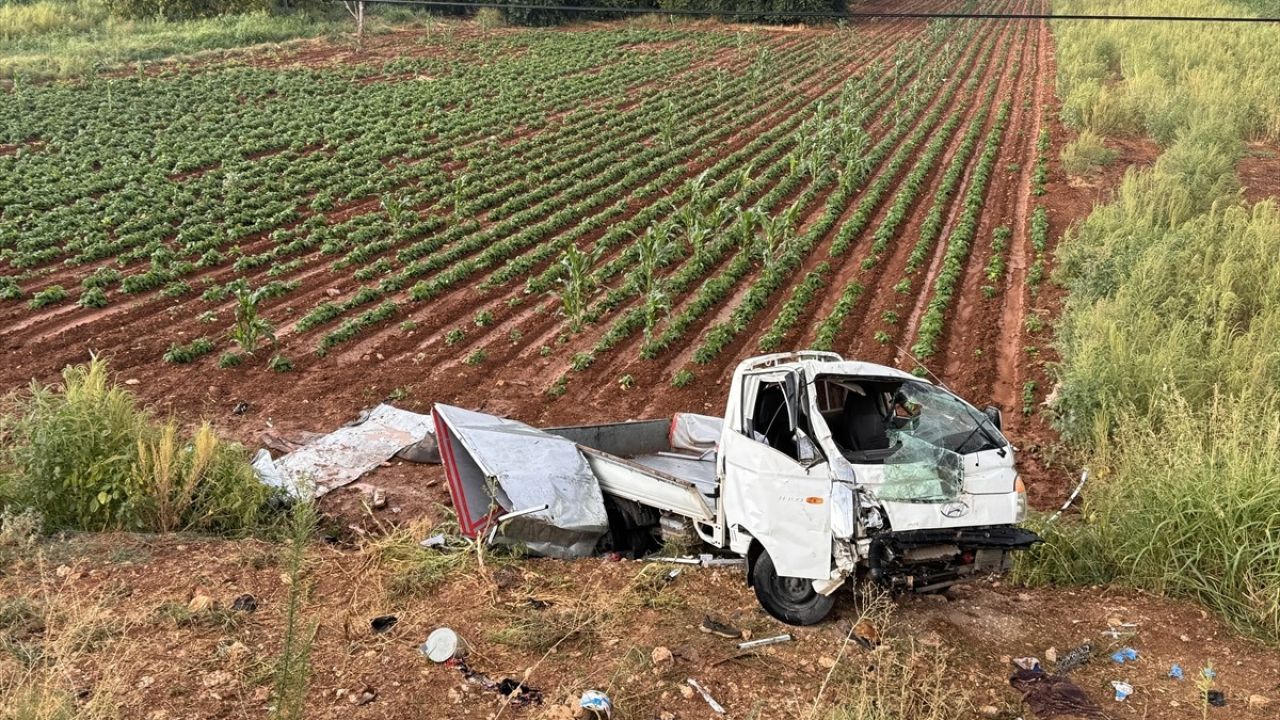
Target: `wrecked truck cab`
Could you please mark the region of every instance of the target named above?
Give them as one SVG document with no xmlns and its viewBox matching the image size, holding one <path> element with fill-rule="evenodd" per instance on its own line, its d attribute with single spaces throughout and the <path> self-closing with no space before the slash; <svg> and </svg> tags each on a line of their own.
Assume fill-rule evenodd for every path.
<svg viewBox="0 0 1280 720">
<path fill-rule="evenodd" d="M 926 591 L 1008 568 L 1010 552 L 1039 541 L 1035 534 L 1017 527 L 1025 513 L 1025 492 L 1014 466 L 1015 453 L 994 419 L 942 387 L 891 367 L 845 360 L 835 353 L 803 352 L 752 357 L 735 368 L 723 418 L 694 416 L 539 430 L 505 419 L 500 435 L 479 429 L 488 423 L 472 416 L 464 423 L 457 409 L 437 405 L 442 454 L 464 530 L 501 542 L 539 541 L 541 553 L 561 557 L 580 555 L 594 533 L 606 531 L 594 522 L 606 514 L 611 537 L 680 534 L 746 558 L 750 583 L 765 609 L 783 622 L 804 625 L 820 621 L 834 604 L 833 593 L 849 579 L 864 577 L 892 589 Z M 559 457 L 556 463 L 504 462 L 501 458 Z M 559 538 L 572 537 L 573 547 L 558 547 Z"/>
</svg>

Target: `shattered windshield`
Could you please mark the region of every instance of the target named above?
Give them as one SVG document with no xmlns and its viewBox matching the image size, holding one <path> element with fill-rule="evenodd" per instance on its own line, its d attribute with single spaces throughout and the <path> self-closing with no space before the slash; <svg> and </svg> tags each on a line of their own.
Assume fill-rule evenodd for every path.
<svg viewBox="0 0 1280 720">
<path fill-rule="evenodd" d="M 854 464 L 883 464 L 883 481 L 877 493 L 881 498 L 915 502 L 936 502 L 956 498 L 963 488 L 963 455 L 1004 446 L 1007 442 L 987 416 L 944 389 L 924 382 L 865 378 L 832 377 L 819 379 L 815 391 L 820 414 L 832 430 L 832 438 L 844 458 Z"/>
<path fill-rule="evenodd" d="M 885 459 L 883 484 L 878 494 L 885 499 L 921 502 L 937 502 L 953 499 L 961 493 L 964 473 L 961 455 L 1004 445 L 1003 439 L 986 416 L 943 389 L 922 382 L 905 382 L 892 394 L 887 430 L 890 446 L 897 450 Z"/>
<path fill-rule="evenodd" d="M 944 389 L 923 382 L 911 381 L 902 384 L 893 395 L 893 407 L 888 429 L 892 435 L 895 430 L 901 435 L 909 435 L 941 448 L 961 455 L 1001 447 L 1006 443 L 1003 436 L 985 415 Z"/>
</svg>

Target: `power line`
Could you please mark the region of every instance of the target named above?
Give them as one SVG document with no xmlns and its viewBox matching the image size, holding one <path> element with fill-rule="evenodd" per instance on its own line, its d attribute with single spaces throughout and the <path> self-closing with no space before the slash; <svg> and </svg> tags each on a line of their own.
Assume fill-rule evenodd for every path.
<svg viewBox="0 0 1280 720">
<path fill-rule="evenodd" d="M 711 10 L 640 7 L 591 7 L 571 5 L 546 5 L 455 0 L 362 0 L 368 4 L 375 4 L 478 9 L 485 8 L 609 14 L 644 14 L 715 17 L 767 17 L 833 19 L 962 19 L 1132 21 L 1251 23 L 1280 23 L 1280 17 L 1207 16 L 1064 14 L 1032 13 L 872 11 L 854 11 L 841 13 L 826 11 Z"/>
</svg>

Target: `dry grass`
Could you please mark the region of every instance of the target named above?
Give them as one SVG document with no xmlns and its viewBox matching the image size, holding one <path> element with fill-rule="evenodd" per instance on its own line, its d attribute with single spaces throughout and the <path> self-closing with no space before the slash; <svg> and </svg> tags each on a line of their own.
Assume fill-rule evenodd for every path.
<svg viewBox="0 0 1280 720">
<path fill-rule="evenodd" d="M 0 652 L 0 720 L 111 720 L 118 717 L 116 697 L 121 693 L 118 674 L 94 671 L 98 668 L 108 668 L 122 661 L 123 650 L 118 641 L 125 629 L 125 623 L 107 607 L 103 595 L 70 592 L 66 582 L 44 567 L 40 586 L 32 596 L 8 598 L 0 607 L 0 630 L 3 636 Z"/>
</svg>

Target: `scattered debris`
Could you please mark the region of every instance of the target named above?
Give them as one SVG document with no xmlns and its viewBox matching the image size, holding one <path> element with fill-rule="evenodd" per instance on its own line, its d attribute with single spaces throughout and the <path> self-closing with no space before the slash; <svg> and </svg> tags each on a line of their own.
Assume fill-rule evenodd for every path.
<svg viewBox="0 0 1280 720">
<path fill-rule="evenodd" d="M 1056 665 L 1058 659 L 1056 647 L 1050 647 L 1044 651 L 1045 662 Z"/>
<path fill-rule="evenodd" d="M 765 646 L 789 642 L 794 639 L 789 633 L 772 637 L 757 639 L 739 643 L 737 647 L 741 650 L 753 649 Z"/>
<path fill-rule="evenodd" d="M 677 568 L 665 574 L 663 578 L 663 585 L 669 585 L 677 579 L 681 573 L 681 569 Z"/>
<path fill-rule="evenodd" d="M 234 611 L 249 613 L 255 612 L 258 606 L 256 598 L 251 594 L 246 593 L 239 596 L 234 599 L 231 606 Z"/>
<path fill-rule="evenodd" d="M 1203 678 L 1210 680 L 1216 678 L 1216 672 L 1211 666 L 1207 666 L 1201 670 L 1201 674 Z"/>
<path fill-rule="evenodd" d="M 1181 681 L 1184 677 L 1184 672 L 1180 664 L 1175 663 L 1171 667 L 1168 673 L 1168 677 Z"/>
<path fill-rule="evenodd" d="M 703 553 L 696 556 L 664 557 L 645 558 L 650 562 L 654 562 L 689 565 L 695 565 L 703 567 L 743 567 L 745 563 L 745 558 L 718 557 L 708 553 Z"/>
<path fill-rule="evenodd" d="M 373 618 L 370 622 L 370 627 L 375 634 L 381 634 L 385 633 L 394 627 L 398 621 L 398 617 L 394 615 L 386 615 Z"/>
<path fill-rule="evenodd" d="M 1125 647 L 1118 650 L 1111 655 L 1111 659 L 1114 663 L 1122 665 L 1129 661 L 1135 661 L 1138 657 L 1138 652 L 1134 649 L 1130 647 Z"/>
<path fill-rule="evenodd" d="M 399 459 L 414 463 L 439 465 L 442 461 L 438 444 L 434 432 L 429 432 L 424 438 L 400 450 L 395 456 Z"/>
<path fill-rule="evenodd" d="M 232 410 L 232 414 L 238 416 L 245 414 L 249 410 L 250 406 L 248 402 L 241 401 L 234 406 Z"/>
<path fill-rule="evenodd" d="M 602 692 L 595 690 L 587 690 L 582 695 L 579 702 L 579 706 L 584 709 L 595 714 L 596 718 L 612 718 L 613 707 L 610 698 Z"/>
<path fill-rule="evenodd" d="M 377 697 L 377 693 L 373 688 L 366 686 L 359 693 L 352 692 L 347 694 L 347 699 L 352 705 L 359 706 L 367 705 Z"/>
<path fill-rule="evenodd" d="M 709 692 L 705 689 L 693 678 L 686 679 L 688 686 L 699 693 L 715 713 L 720 714 L 726 714 L 725 708 L 719 704 Z"/>
<path fill-rule="evenodd" d="M 666 664 L 674 663 L 674 658 L 670 649 L 664 646 L 656 646 L 651 652 L 651 661 L 654 666 L 660 666 Z"/>
<path fill-rule="evenodd" d="M 865 618 L 860 618 L 853 628 L 852 635 L 854 640 L 865 649 L 872 649 L 880 644 L 880 638 L 878 630 L 870 621 Z"/>
<path fill-rule="evenodd" d="M 464 657 L 467 651 L 466 643 L 451 628 L 441 627 L 432 631 L 425 642 L 420 647 L 420 652 L 436 663 L 440 663 Z"/>
<path fill-rule="evenodd" d="M 1227 702 L 1225 695 L 1222 691 L 1214 689 L 1205 690 L 1205 699 L 1208 704 L 1214 707 L 1222 707 L 1226 706 Z"/>
<path fill-rule="evenodd" d="M 1030 670 L 1018 669 L 1010 678 L 1009 683 L 1022 694 L 1025 700 L 1038 718 L 1049 718 L 1065 715 L 1074 715 L 1087 718 L 1105 718 L 1100 707 L 1078 686 L 1062 675 L 1049 675 L 1040 670 Z"/>
<path fill-rule="evenodd" d="M 1083 665 L 1088 663 L 1092 652 L 1092 647 L 1091 643 L 1086 642 L 1078 646 L 1067 652 L 1055 666 L 1055 672 L 1058 674 L 1065 674 Z"/>
<path fill-rule="evenodd" d="M 209 596 L 202 593 L 196 593 L 188 603 L 188 610 L 192 613 L 199 613 L 208 610 L 214 606 L 214 600 Z"/>
<path fill-rule="evenodd" d="M 444 548 L 446 545 L 446 536 L 443 534 L 438 534 L 424 539 L 419 542 L 419 546 L 426 548 Z"/>
<path fill-rule="evenodd" d="M 1013 664 L 1019 668 L 1024 670 L 1041 671 L 1041 665 L 1039 659 L 1035 657 L 1028 656 L 1013 659 Z"/>
<path fill-rule="evenodd" d="M 448 666 L 457 668 L 468 682 L 490 691 L 498 693 L 509 698 L 509 704 L 516 707 L 532 704 L 541 704 L 543 697 L 543 693 L 540 689 L 529 686 L 518 680 L 511 678 L 506 678 L 496 682 L 483 673 L 472 670 L 462 658 L 453 658 L 444 662 Z"/>
<path fill-rule="evenodd" d="M 730 639 L 738 639 L 742 638 L 742 631 L 720 616 L 710 614 L 705 616 L 699 627 L 700 632 L 711 634 Z"/>
<path fill-rule="evenodd" d="M 1133 693 L 1133 688 L 1129 683 L 1121 681 L 1112 681 L 1111 684 L 1115 691 L 1114 699 L 1118 702 L 1122 702 Z"/>
<path fill-rule="evenodd" d="M 314 484 L 314 496 L 319 497 L 337 488 L 350 484 L 406 447 L 420 441 L 432 431 L 432 416 L 401 410 L 382 403 L 366 413 L 354 423 L 317 438 L 294 451 L 274 460 L 266 450 L 261 450 L 252 462 L 263 482 L 294 494 L 305 494 L 304 487 Z"/>
<path fill-rule="evenodd" d="M 370 507 L 375 510 L 383 509 L 387 504 L 387 495 L 385 489 L 381 488 L 374 488 L 370 494 Z"/>
</svg>

